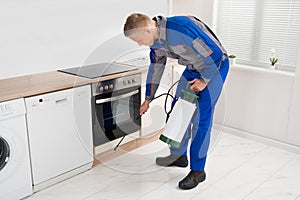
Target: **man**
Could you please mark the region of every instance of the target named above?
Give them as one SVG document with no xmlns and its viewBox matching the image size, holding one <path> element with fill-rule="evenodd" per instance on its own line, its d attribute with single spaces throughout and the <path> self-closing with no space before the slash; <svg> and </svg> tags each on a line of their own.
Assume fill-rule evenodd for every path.
<svg viewBox="0 0 300 200">
<path fill-rule="evenodd" d="M 165 157 L 160 157 L 156 158 L 156 164 L 162 166 L 173 166 L 184 167 L 188 166 L 187 153 L 188 140 L 191 139 L 190 152 L 190 168 L 191 170 L 185 178 L 179 182 L 179 188 L 184 189 L 191 189 L 195 187 L 206 178 L 206 174 L 204 170 L 206 160 L 210 137 L 214 108 L 220 94 L 229 69 L 229 64 L 226 51 L 225 50 L 216 36 L 205 24 L 195 17 L 191 16 L 180 16 L 168 17 L 158 16 L 151 19 L 146 15 L 135 13 L 128 17 L 124 26 L 124 35 L 140 45 L 145 45 L 150 47 L 150 57 L 151 63 L 148 71 L 146 87 L 146 98 L 140 108 L 140 115 L 144 114 L 149 108 L 149 104 L 154 97 L 164 70 L 167 59 L 167 57 L 178 59 L 178 63 L 186 66 L 177 88 L 176 97 L 180 97 L 182 89 L 185 89 L 187 84 L 190 84 L 189 89 L 198 93 L 199 96 L 195 113 L 179 147 L 170 146 L 170 155 Z M 174 99 L 172 106 L 177 102 Z"/>
</svg>

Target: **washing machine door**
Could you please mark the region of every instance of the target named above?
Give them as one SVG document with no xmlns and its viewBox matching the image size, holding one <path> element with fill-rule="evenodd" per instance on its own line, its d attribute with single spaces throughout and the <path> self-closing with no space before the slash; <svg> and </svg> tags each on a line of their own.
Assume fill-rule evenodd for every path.
<svg viewBox="0 0 300 200">
<path fill-rule="evenodd" d="M 21 199 L 32 194 L 32 185 L 30 164 L 28 143 L 26 131 L 25 116 L 14 118 L 8 120 L 0 121 L 0 199 L 2 200 Z M 20 121 L 25 123 L 19 123 Z"/>
<path fill-rule="evenodd" d="M 0 137 L 0 171 L 5 168 L 9 159 L 10 153 L 10 148 L 8 143 L 4 138 Z"/>
</svg>

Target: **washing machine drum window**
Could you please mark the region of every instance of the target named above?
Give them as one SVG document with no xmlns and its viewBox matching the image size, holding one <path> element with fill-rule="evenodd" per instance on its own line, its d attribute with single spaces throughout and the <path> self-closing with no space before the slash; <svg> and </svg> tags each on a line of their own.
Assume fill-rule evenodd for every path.
<svg viewBox="0 0 300 200">
<path fill-rule="evenodd" d="M 0 138 L 0 171 L 4 168 L 7 163 L 9 159 L 10 150 L 9 147 L 8 143 L 1 137 Z"/>
</svg>

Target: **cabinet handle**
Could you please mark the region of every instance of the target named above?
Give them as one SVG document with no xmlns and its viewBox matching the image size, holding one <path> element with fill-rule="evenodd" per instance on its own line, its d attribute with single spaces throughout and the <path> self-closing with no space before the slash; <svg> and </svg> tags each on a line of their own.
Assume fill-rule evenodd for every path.
<svg viewBox="0 0 300 200">
<path fill-rule="evenodd" d="M 140 92 L 138 91 L 140 90 L 135 90 L 135 91 L 125 94 L 118 96 L 113 97 L 104 99 L 98 99 L 96 100 L 96 104 L 101 104 L 107 102 L 114 101 L 129 97 L 134 95 Z"/>
</svg>

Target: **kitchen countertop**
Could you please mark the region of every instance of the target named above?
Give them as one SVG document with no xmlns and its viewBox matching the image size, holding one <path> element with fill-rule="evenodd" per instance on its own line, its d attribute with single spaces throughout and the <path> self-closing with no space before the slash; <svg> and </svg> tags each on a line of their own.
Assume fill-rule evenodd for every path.
<svg viewBox="0 0 300 200">
<path fill-rule="evenodd" d="M 69 74 L 57 71 L 53 71 L 35 74 L 27 75 L 4 79 L 0 79 L 0 102 L 26 97 L 33 96 L 45 93 L 86 85 L 92 83 L 116 78 L 128 75 L 147 72 L 150 61 L 148 57 L 142 57 L 126 61 L 114 62 L 117 64 L 138 67 L 137 70 L 120 73 L 97 78 L 90 79 Z M 168 59 L 167 65 L 174 65 L 178 64 L 176 59 Z"/>
<path fill-rule="evenodd" d="M 92 79 L 85 78 L 65 73 L 56 71 L 52 71 L 48 72 L 35 74 L 16 77 L 4 79 L 0 80 L 0 102 L 19 98 L 32 96 L 41 94 L 75 87 L 89 84 L 95 82 L 112 79 L 128 75 L 140 73 L 147 71 L 147 67 L 140 67 L 139 69 L 132 71 L 125 72 Z"/>
</svg>

